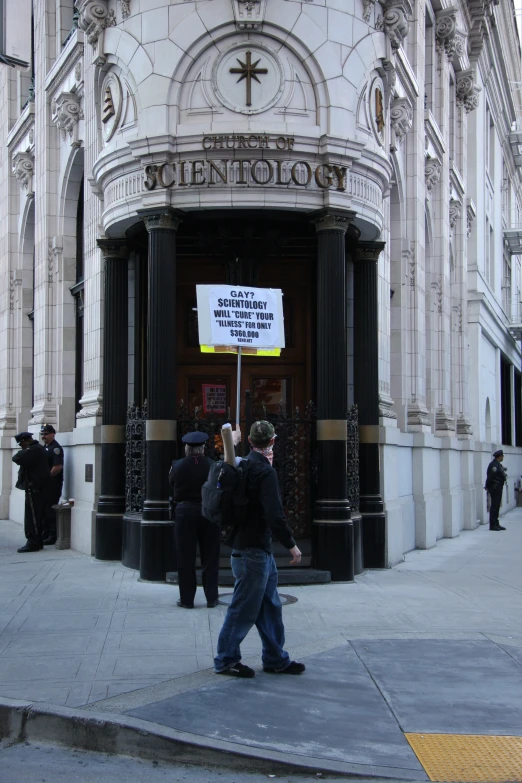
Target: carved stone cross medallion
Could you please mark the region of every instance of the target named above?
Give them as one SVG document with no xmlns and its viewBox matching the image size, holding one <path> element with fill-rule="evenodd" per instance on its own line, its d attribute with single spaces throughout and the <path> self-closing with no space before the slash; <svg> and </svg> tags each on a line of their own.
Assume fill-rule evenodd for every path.
<svg viewBox="0 0 522 783">
<path fill-rule="evenodd" d="M 254 78 L 259 84 L 260 82 L 258 75 L 267 74 L 269 69 L 265 68 L 257 68 L 261 58 L 254 63 L 251 62 L 252 55 L 251 51 L 246 51 L 246 63 L 237 58 L 236 58 L 241 68 L 231 68 L 229 73 L 241 75 L 237 81 L 238 83 L 244 79 L 246 79 L 246 106 L 252 106 L 251 95 L 251 83 Z"/>
</svg>

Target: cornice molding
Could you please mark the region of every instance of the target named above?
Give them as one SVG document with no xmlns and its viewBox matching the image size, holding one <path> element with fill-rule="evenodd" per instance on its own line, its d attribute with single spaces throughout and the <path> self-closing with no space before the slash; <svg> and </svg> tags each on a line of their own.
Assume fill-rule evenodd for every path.
<svg viewBox="0 0 522 783">
<path fill-rule="evenodd" d="M 76 29 L 71 37 L 48 73 L 44 83 L 44 88 L 46 92 L 51 92 L 55 91 L 76 66 L 84 51 L 84 34 L 82 30 Z"/>
</svg>

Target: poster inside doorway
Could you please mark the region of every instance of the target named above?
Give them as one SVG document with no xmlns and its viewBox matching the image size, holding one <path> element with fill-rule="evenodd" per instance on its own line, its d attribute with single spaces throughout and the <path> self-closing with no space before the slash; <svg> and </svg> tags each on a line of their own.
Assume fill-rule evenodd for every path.
<svg viewBox="0 0 522 783">
<path fill-rule="evenodd" d="M 203 412 L 205 413 L 226 414 L 226 385 L 214 384 L 202 384 Z"/>
</svg>

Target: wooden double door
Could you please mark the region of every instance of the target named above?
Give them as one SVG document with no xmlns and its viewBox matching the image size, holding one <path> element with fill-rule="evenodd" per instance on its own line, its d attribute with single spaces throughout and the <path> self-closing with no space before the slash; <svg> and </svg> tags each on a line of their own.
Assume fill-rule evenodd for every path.
<svg viewBox="0 0 522 783">
<path fill-rule="evenodd" d="M 190 415 L 229 414 L 232 419 L 236 419 L 237 373 L 237 355 L 229 353 L 218 354 L 202 353 L 199 346 L 196 301 L 196 285 L 230 283 L 282 289 L 286 344 L 279 357 L 242 356 L 240 419 L 245 417 L 245 392 L 249 390 L 253 411 L 266 410 L 267 416 L 278 415 L 283 410 L 290 416 L 297 406 L 302 411 L 312 397 L 312 338 L 314 313 L 312 297 L 312 279 L 315 268 L 308 251 L 297 256 L 295 246 L 286 254 L 283 247 L 278 255 L 269 252 L 263 253 L 262 243 L 257 247 L 255 260 L 223 254 L 202 254 L 196 259 L 184 253 L 183 237 L 178 248 L 177 314 L 178 326 L 177 330 L 178 400 L 183 402 Z"/>
</svg>

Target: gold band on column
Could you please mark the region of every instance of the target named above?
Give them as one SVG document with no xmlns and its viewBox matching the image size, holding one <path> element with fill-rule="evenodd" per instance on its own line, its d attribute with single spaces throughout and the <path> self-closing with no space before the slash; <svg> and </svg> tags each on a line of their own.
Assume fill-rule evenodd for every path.
<svg viewBox="0 0 522 783">
<path fill-rule="evenodd" d="M 177 436 L 177 424 L 176 420 L 146 420 L 146 441 L 175 441 Z"/>
<path fill-rule="evenodd" d="M 101 430 L 101 440 L 102 444 L 117 444 L 125 442 L 125 425 L 102 425 Z"/>
<path fill-rule="evenodd" d="M 375 444 L 379 443 L 379 425 L 359 425 L 359 443 Z"/>
<path fill-rule="evenodd" d="M 347 420 L 328 419 L 330 420 L 317 420 L 317 441 L 346 441 L 347 437 Z"/>
</svg>

